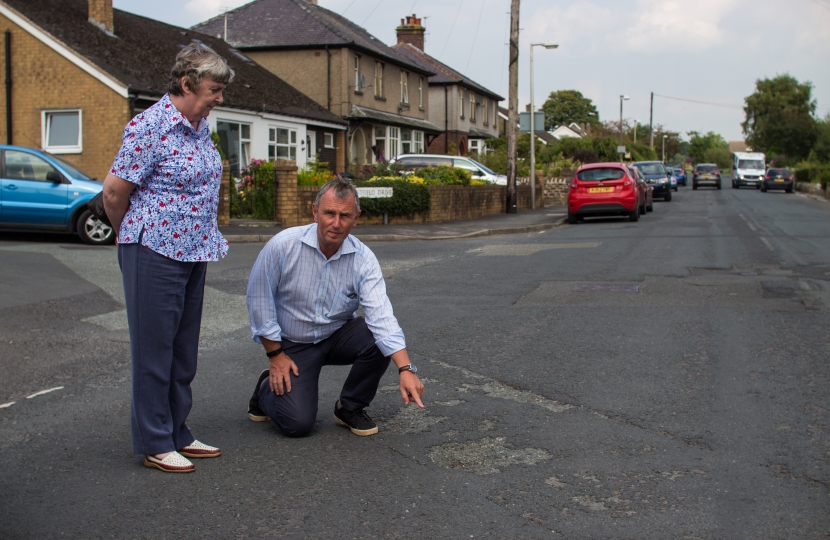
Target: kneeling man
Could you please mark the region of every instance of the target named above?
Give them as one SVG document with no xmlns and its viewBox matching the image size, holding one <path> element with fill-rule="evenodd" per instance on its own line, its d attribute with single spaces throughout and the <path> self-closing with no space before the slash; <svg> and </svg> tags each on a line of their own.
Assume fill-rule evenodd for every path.
<svg viewBox="0 0 830 540">
<path fill-rule="evenodd" d="M 421 408 L 424 388 L 408 358 L 404 335 L 393 314 L 379 263 L 371 250 L 350 234 L 360 214 L 357 190 L 348 180 L 337 178 L 322 186 L 312 207 L 314 224 L 284 230 L 269 241 L 261 252 L 251 272 L 247 292 L 247 303 L 254 340 L 262 344 L 271 367 L 261 373 L 249 404 L 248 415 L 254 421 L 272 420 L 284 434 L 294 437 L 306 436 L 313 428 L 318 408 L 318 379 L 323 365 L 353 365 L 333 410 L 335 420 L 359 436 L 377 434 L 378 428 L 365 411 L 376 394 L 380 380 L 392 359 L 399 370 L 401 395 L 406 406 L 412 400 Z M 359 304 L 366 317 L 354 317 Z"/>
</svg>

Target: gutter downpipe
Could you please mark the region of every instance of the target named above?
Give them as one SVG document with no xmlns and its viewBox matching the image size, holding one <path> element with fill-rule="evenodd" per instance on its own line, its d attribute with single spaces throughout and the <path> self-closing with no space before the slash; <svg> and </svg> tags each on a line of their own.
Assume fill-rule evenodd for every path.
<svg viewBox="0 0 830 540">
<path fill-rule="evenodd" d="M 6 109 L 6 120 L 7 142 L 8 145 L 12 145 L 12 97 L 11 58 L 11 32 L 7 30 L 5 33 L 5 83 Z"/>
<path fill-rule="evenodd" d="M 327 56 L 327 109 L 331 112 L 331 57 L 331 53 L 327 44 L 326 43 L 325 49 Z"/>
<path fill-rule="evenodd" d="M 448 130 L 448 85 L 445 84 L 445 130 L 444 134 L 445 138 L 445 156 L 448 152 L 448 135 L 449 137 Z"/>
</svg>

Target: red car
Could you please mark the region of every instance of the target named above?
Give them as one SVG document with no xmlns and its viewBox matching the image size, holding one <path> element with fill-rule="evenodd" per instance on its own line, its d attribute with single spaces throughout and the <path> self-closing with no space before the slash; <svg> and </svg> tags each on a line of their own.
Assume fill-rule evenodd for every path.
<svg viewBox="0 0 830 540">
<path fill-rule="evenodd" d="M 568 195 L 568 222 L 574 224 L 585 217 L 614 215 L 627 216 L 632 223 L 638 221 L 642 210 L 647 204 L 640 185 L 641 180 L 633 176 L 624 164 L 614 162 L 583 165 L 579 167 L 571 184 Z"/>
</svg>

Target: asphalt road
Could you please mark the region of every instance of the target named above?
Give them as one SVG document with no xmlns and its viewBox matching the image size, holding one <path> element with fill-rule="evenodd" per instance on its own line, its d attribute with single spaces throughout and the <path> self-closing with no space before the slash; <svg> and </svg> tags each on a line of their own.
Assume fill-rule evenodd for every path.
<svg viewBox="0 0 830 540">
<path fill-rule="evenodd" d="M 359 438 L 333 423 L 332 409 L 347 368 L 324 368 L 317 428 L 307 439 L 288 439 L 267 423 L 251 423 L 244 412 L 257 375 L 267 364 L 261 349 L 250 341 L 244 297 L 248 271 L 261 245 L 233 244 L 229 258 L 210 266 L 200 360 L 190 424 L 198 439 L 223 448 L 219 459 L 198 461 L 195 474 L 169 475 L 142 467 L 129 442 L 129 358 L 123 302 L 114 248 L 87 248 L 68 238 L 0 236 L 0 512 L 0 538 L 570 538 L 826 538 L 830 529 L 830 320 L 830 205 L 804 196 L 770 192 L 681 188 L 670 203 L 656 202 L 654 211 L 635 223 L 614 219 L 596 219 L 539 233 L 442 242 L 370 243 L 382 264 L 392 302 L 427 388 L 425 411 L 403 407 L 391 369 L 370 411 L 382 430 L 375 437 Z"/>
</svg>

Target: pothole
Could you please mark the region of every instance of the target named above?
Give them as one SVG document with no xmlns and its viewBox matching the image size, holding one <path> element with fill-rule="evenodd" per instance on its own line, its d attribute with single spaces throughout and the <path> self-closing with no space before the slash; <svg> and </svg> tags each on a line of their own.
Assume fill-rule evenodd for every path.
<svg viewBox="0 0 830 540">
<path fill-rule="evenodd" d="M 505 442 L 505 437 L 487 437 L 482 439 L 460 443 L 449 443 L 435 447 L 430 451 L 429 456 L 434 463 L 447 468 L 458 469 L 482 475 L 500 473 L 502 468 L 513 465 L 533 465 L 551 458 L 550 454 L 546 450 L 535 448 L 516 449 Z"/>
</svg>

